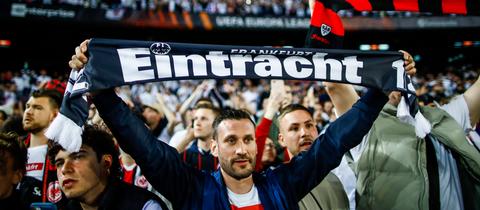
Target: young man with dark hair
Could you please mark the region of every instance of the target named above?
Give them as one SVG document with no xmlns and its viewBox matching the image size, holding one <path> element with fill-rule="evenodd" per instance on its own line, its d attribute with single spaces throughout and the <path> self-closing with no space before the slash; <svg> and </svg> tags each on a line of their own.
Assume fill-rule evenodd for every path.
<svg viewBox="0 0 480 210">
<path fill-rule="evenodd" d="M 58 113 L 61 103 L 63 97 L 60 93 L 54 90 L 40 89 L 33 92 L 26 104 L 22 122 L 24 130 L 28 132 L 25 142 L 28 148 L 28 160 L 26 168 L 26 178 L 21 182 L 25 182 L 29 186 L 34 184 L 35 188 L 33 191 L 35 197 L 34 202 L 50 202 L 55 204 L 60 208 L 66 203 L 60 189 L 57 179 L 54 166 L 49 162 L 47 157 L 48 147 L 48 140 L 44 133 Z"/>
<path fill-rule="evenodd" d="M 299 104 L 290 104 L 282 109 L 278 118 L 279 132 L 278 139 L 280 144 L 287 149 L 289 157 L 291 158 L 302 155 L 302 152 L 308 151 L 313 144 L 319 134 L 312 115 L 311 111 L 307 108 Z M 349 210 L 349 201 L 346 192 L 344 191 L 343 186 L 338 177 L 334 173 L 329 172 L 323 181 L 307 194 L 299 203 L 300 209 L 339 209 Z"/>
<path fill-rule="evenodd" d="M 119 178 L 120 174 L 119 153 L 115 146 L 112 136 L 105 131 L 96 127 L 88 126 L 84 129 L 82 136 L 82 145 L 79 152 L 70 153 L 65 151 L 60 145 L 54 145 L 48 154 L 50 159 L 56 165 L 58 179 L 62 190 L 65 194 L 67 198 L 71 199 L 67 205 L 67 209 L 124 209 L 128 210 L 141 209 L 166 209 L 156 195 L 146 190 L 121 182 Z"/>
<path fill-rule="evenodd" d="M 0 133 L 0 209 L 28 209 L 29 206 L 28 199 L 22 198 L 20 192 L 15 189 L 17 185 L 21 180 L 25 173 L 25 165 L 27 161 L 27 151 L 25 146 L 22 142 L 18 140 L 18 136 L 14 134 L 10 133 Z"/>
<path fill-rule="evenodd" d="M 379 93 L 371 93 L 355 106 L 356 108 L 330 126 L 325 135 L 320 136 L 309 151 L 299 158 L 295 158 L 288 164 L 261 174 L 253 173 L 256 153 L 255 134 L 255 125 L 248 114 L 244 112 L 231 110 L 219 115 L 213 124 L 212 154 L 218 157 L 221 169 L 211 174 L 200 173 L 196 170 L 185 165 L 182 161 L 176 150 L 156 139 L 143 124 L 113 92 L 107 91 L 92 98 L 100 114 L 110 128 L 120 144 L 137 162 L 154 188 L 171 201 L 174 209 L 226 209 L 250 206 L 268 209 L 298 209 L 298 201 L 302 198 L 322 180 L 330 170 L 337 166 L 344 152 L 356 145 L 356 141 L 361 141 L 358 137 L 366 132 L 387 98 Z M 252 196 L 245 201 L 245 195 Z"/>
<path fill-rule="evenodd" d="M 193 117 L 193 135 L 186 135 L 181 141 L 175 148 L 179 151 L 184 162 L 188 165 L 200 170 L 204 170 L 208 172 L 216 171 L 217 167 L 218 159 L 212 155 L 210 150 L 213 131 L 214 130 L 212 126 L 215 117 L 219 115 L 220 111 L 219 109 L 210 104 L 202 103 L 204 104 L 199 104 L 194 108 Z M 190 144 L 190 147 L 187 146 Z"/>
<path fill-rule="evenodd" d="M 154 188 L 167 198 L 171 202 L 174 209 L 238 209 L 242 208 L 261 209 L 298 209 L 298 202 L 310 191 L 319 184 L 329 171 L 338 166 L 344 153 L 359 143 L 362 136 L 366 134 L 388 98 L 382 93 L 372 89 L 354 105 L 352 109 L 334 122 L 327 128 L 324 134 L 319 136 L 307 152 L 292 159 L 289 163 L 260 174 L 254 172 L 255 158 L 257 151 L 255 140 L 255 125 L 247 112 L 235 110 L 228 110 L 219 115 L 213 123 L 213 137 L 211 149 L 213 155 L 218 157 L 220 164 L 220 169 L 210 174 L 193 169 L 182 162 L 177 150 L 158 140 L 152 135 L 142 121 L 137 118 L 114 92 L 112 89 L 93 94 L 92 99 L 98 110 L 100 115 L 115 136 L 121 147 L 135 159 Z M 87 48 L 88 41 L 84 41 L 76 50 L 76 54 L 69 63 L 73 69 L 79 69 L 89 60 L 85 55 Z"/>
</svg>

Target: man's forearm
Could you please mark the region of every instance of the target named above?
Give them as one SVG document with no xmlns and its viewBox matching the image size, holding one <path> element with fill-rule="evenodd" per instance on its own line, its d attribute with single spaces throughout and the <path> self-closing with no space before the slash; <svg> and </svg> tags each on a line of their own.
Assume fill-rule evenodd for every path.
<svg viewBox="0 0 480 210">
<path fill-rule="evenodd" d="M 464 93 L 464 97 L 467 104 L 469 110 L 471 123 L 472 127 L 476 125 L 475 124 L 479 122 L 480 118 L 480 76 L 475 83 Z"/>
</svg>

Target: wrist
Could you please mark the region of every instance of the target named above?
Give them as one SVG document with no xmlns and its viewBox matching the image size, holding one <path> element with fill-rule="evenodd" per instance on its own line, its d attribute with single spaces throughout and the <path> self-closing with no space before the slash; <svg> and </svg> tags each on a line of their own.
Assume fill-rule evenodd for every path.
<svg viewBox="0 0 480 210">
<path fill-rule="evenodd" d="M 270 119 L 268 120 L 272 120 L 276 113 L 278 109 L 268 109 L 265 111 L 264 118 Z"/>
</svg>

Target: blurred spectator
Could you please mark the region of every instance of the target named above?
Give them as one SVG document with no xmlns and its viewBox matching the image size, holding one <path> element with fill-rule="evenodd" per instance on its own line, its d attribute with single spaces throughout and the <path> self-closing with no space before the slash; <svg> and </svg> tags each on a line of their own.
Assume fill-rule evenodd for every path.
<svg viewBox="0 0 480 210">
<path fill-rule="evenodd" d="M 21 196 L 21 192 L 15 188 L 25 174 L 25 167 L 27 156 L 27 152 L 24 144 L 18 140 L 18 136 L 15 134 L 2 132 L 0 135 L 0 205 L 2 209 L 17 209 L 24 210 L 29 209 L 28 199 Z"/>
<path fill-rule="evenodd" d="M 23 117 L 23 129 L 28 132 L 25 142 L 28 148 L 27 177 L 32 177 L 27 182 L 32 182 L 40 191 L 34 193 L 37 198 L 33 201 L 38 202 L 50 202 L 55 204 L 61 209 L 66 203 L 65 197 L 62 194 L 57 179 L 55 168 L 48 160 L 47 153 L 49 149 L 47 137 L 44 134 L 49 125 L 58 114 L 62 99 L 62 95 L 58 91 L 41 89 L 34 92 L 26 104 L 26 108 Z"/>
</svg>

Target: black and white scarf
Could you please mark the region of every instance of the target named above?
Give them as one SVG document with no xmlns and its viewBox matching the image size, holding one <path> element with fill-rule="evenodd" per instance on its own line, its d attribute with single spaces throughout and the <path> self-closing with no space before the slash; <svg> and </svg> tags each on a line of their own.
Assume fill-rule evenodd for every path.
<svg viewBox="0 0 480 210">
<path fill-rule="evenodd" d="M 81 145 L 81 138 L 82 128 L 88 116 L 88 105 L 85 93 L 124 85 L 173 80 L 218 79 L 267 79 L 328 81 L 352 84 L 375 88 L 388 92 L 394 90 L 405 92 L 414 93 L 414 89 L 410 79 L 405 73 L 403 55 L 398 52 L 378 52 L 324 49 L 296 48 L 281 48 L 238 46 L 210 45 L 157 42 L 102 39 L 92 39 L 88 47 L 89 60 L 84 69 L 77 71 L 72 70 L 60 111 L 59 115 L 52 123 L 46 133 L 47 137 L 59 143 L 68 151 L 78 151 Z"/>
</svg>

